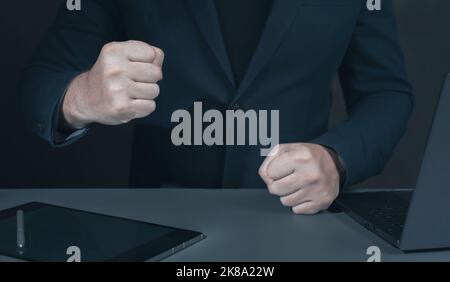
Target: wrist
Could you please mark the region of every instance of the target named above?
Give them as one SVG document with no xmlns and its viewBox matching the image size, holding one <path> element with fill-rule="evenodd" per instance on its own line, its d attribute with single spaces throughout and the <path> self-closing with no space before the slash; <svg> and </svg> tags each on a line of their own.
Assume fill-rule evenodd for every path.
<svg viewBox="0 0 450 282">
<path fill-rule="evenodd" d="M 344 163 L 337 152 L 333 149 L 329 147 L 323 146 L 330 156 L 335 166 L 337 172 L 339 176 L 340 181 L 340 185 L 342 188 L 345 184 L 346 180 L 346 168 Z"/>
<path fill-rule="evenodd" d="M 62 113 L 61 117 L 64 121 L 62 122 L 68 127 L 75 130 L 86 128 L 93 121 L 87 116 L 86 106 L 84 106 L 89 104 L 83 102 L 84 98 L 83 95 L 88 92 L 87 87 L 88 73 L 82 73 L 72 81 L 68 88 L 66 93 L 63 99 L 62 108 L 61 107 Z"/>
</svg>

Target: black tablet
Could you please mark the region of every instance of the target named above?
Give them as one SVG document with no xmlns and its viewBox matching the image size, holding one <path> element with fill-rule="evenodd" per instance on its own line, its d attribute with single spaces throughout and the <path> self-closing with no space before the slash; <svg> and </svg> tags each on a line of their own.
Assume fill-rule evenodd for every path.
<svg viewBox="0 0 450 282">
<path fill-rule="evenodd" d="M 79 261 L 84 262 L 127 261 L 159 261 L 203 239 L 204 235 L 198 232 L 104 215 L 41 203 L 30 203 L 0 212 L 0 255 L 24 261 L 53 262 Z"/>
</svg>

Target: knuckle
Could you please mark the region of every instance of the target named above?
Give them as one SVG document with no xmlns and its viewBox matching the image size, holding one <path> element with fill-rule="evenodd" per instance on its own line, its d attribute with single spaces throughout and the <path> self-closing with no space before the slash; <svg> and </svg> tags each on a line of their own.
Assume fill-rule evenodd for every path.
<svg viewBox="0 0 450 282">
<path fill-rule="evenodd" d="M 155 101 L 151 101 L 151 104 L 150 109 L 153 111 L 155 111 L 157 107 L 156 102 Z"/>
<path fill-rule="evenodd" d="M 300 215 L 305 214 L 308 212 L 306 211 L 302 208 L 294 207 L 293 209 L 292 207 L 292 212 L 297 215 Z"/>
<path fill-rule="evenodd" d="M 117 64 L 113 64 L 109 65 L 104 68 L 103 75 L 106 78 L 114 78 L 119 77 L 125 73 L 125 71 L 122 66 L 121 66 Z"/>
<path fill-rule="evenodd" d="M 150 46 L 146 46 L 142 49 L 146 51 L 144 52 L 148 52 L 149 55 L 152 62 L 156 57 L 157 55 L 155 49 Z"/>
<path fill-rule="evenodd" d="M 274 182 L 269 185 L 269 190 L 271 190 L 273 194 L 277 195 L 280 194 L 280 189 L 279 184 L 278 186 L 276 182 Z"/>
<path fill-rule="evenodd" d="M 269 167 L 267 171 L 267 177 L 270 179 L 276 179 L 276 177 L 274 169 L 273 169 Z"/>
<path fill-rule="evenodd" d="M 311 158 L 312 157 L 312 153 L 311 150 L 306 146 L 302 145 L 298 147 L 296 151 L 298 157 L 304 160 L 307 160 Z"/>
<path fill-rule="evenodd" d="M 308 154 L 306 153 L 304 149 L 300 148 L 293 153 L 293 155 L 294 159 L 298 162 L 303 163 L 309 160 Z"/>
<path fill-rule="evenodd" d="M 139 45 L 146 44 L 142 42 L 137 40 L 129 40 L 125 42 L 130 45 Z"/>
<path fill-rule="evenodd" d="M 314 182 L 320 180 L 321 176 L 320 170 L 316 168 L 314 168 L 310 171 L 309 176 L 309 180 Z"/>
<path fill-rule="evenodd" d="M 164 59 L 165 55 L 164 51 L 161 49 L 157 47 L 154 47 L 154 51 L 156 55 L 157 56 L 161 58 L 162 59 Z"/>
<path fill-rule="evenodd" d="M 156 80 L 159 81 L 163 79 L 163 74 L 162 69 L 158 67 L 158 69 L 157 67 L 154 71 L 154 75 Z"/>
<path fill-rule="evenodd" d="M 287 197 L 283 197 L 282 199 L 281 197 L 281 202 L 283 206 L 288 207 L 294 206 L 293 205 L 291 198 Z"/>
<path fill-rule="evenodd" d="M 153 113 L 156 109 L 156 102 L 152 101 L 151 102 L 150 100 L 149 105 L 147 109 L 147 113 L 149 114 Z"/>
<path fill-rule="evenodd" d="M 292 155 L 293 159 L 293 164 L 297 166 L 300 166 L 304 164 L 305 160 L 303 158 L 299 157 L 298 157 L 294 155 L 293 157 Z"/>
<path fill-rule="evenodd" d="M 150 45 L 145 42 L 137 40 L 127 40 L 129 41 L 125 41 L 124 44 L 131 48 L 137 48 L 148 49 L 152 49 Z"/>
<path fill-rule="evenodd" d="M 278 150 L 285 150 L 288 146 L 288 144 L 286 144 L 282 143 L 284 144 L 279 144 L 275 146 Z"/>
<path fill-rule="evenodd" d="M 103 87 L 104 91 L 108 94 L 111 94 L 112 91 L 113 93 L 116 87 L 114 81 L 110 79 L 106 79 L 103 83 Z"/>
<path fill-rule="evenodd" d="M 313 156 L 312 153 L 312 152 L 308 147 L 304 146 L 303 146 L 301 150 L 302 152 L 302 154 L 305 160 L 311 160 Z"/>
<path fill-rule="evenodd" d="M 156 99 L 158 97 L 160 93 L 160 88 L 158 84 L 153 84 L 153 93 Z"/>
<path fill-rule="evenodd" d="M 150 60 L 154 60 L 156 58 L 157 54 L 155 48 L 147 43 L 142 41 L 132 40 L 128 41 L 127 40 L 128 45 L 136 49 L 138 49 L 146 53 L 150 56 Z"/>
<path fill-rule="evenodd" d="M 293 213 L 299 215 L 310 215 L 317 214 L 319 211 L 320 210 L 318 205 L 311 205 L 307 207 L 303 206 L 300 206 L 292 208 Z"/>
<path fill-rule="evenodd" d="M 107 78 L 105 82 L 104 83 L 104 87 L 107 93 L 111 95 L 113 92 L 114 94 L 121 93 L 124 89 L 124 85 L 117 80 L 118 79 L 111 78 Z"/>
<path fill-rule="evenodd" d="M 122 101 L 115 101 L 113 104 L 112 108 L 114 113 L 120 115 L 126 115 L 129 111 L 129 105 L 126 103 Z"/>
<path fill-rule="evenodd" d="M 299 150 L 297 150 L 293 151 L 290 155 L 290 157 L 294 159 L 297 162 L 303 162 L 303 156 Z"/>
<path fill-rule="evenodd" d="M 261 178 L 265 179 L 266 175 L 264 168 L 261 166 L 258 171 L 258 173 Z"/>
<path fill-rule="evenodd" d="M 112 54 L 116 53 L 120 51 L 120 43 L 116 42 L 112 42 L 105 44 L 102 49 L 101 53 L 106 54 Z"/>
</svg>

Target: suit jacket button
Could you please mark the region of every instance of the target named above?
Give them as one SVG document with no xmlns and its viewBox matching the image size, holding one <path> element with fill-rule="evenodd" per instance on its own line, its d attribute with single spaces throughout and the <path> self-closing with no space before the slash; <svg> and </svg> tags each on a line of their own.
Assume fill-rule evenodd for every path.
<svg viewBox="0 0 450 282">
<path fill-rule="evenodd" d="M 231 110 L 232 110 L 236 111 L 241 109 L 241 106 L 237 103 L 231 106 Z"/>
</svg>

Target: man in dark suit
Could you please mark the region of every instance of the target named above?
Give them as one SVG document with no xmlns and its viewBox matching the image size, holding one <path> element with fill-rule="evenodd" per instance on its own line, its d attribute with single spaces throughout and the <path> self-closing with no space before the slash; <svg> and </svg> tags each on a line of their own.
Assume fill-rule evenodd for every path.
<svg viewBox="0 0 450 282">
<path fill-rule="evenodd" d="M 383 0 L 380 9 L 363 0 L 82 0 L 82 11 L 70 11 L 63 8 L 26 72 L 23 95 L 28 120 L 32 129 L 55 146 L 64 146 L 80 138 L 91 124 L 118 125 L 138 118 L 135 131 L 131 172 L 131 187 L 162 187 L 166 186 L 256 188 L 267 186 L 271 193 L 280 197 L 283 204 L 299 214 L 312 214 L 328 208 L 342 189 L 381 172 L 405 129 L 413 104 L 411 88 L 406 79 L 403 57 L 398 42 L 391 0 Z M 260 155 L 258 146 L 175 146 L 171 140 L 171 114 L 178 109 L 192 110 L 195 101 L 202 101 L 205 108 L 221 110 L 279 110 L 280 147 L 264 160 Z M 334 129 L 327 129 L 331 103 L 330 84 L 337 72 L 344 91 L 349 118 Z"/>
</svg>

